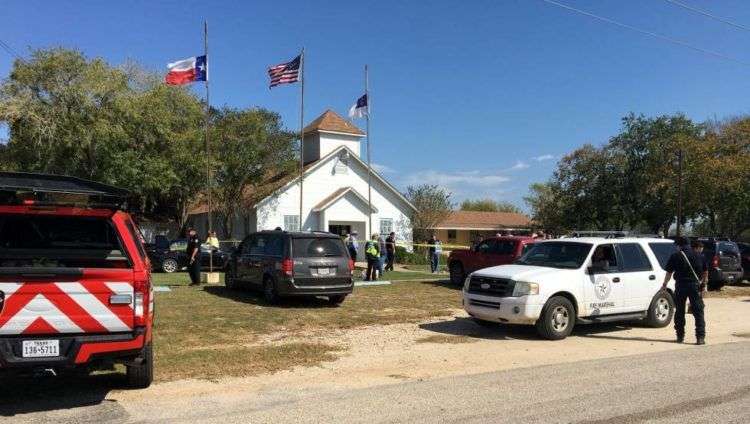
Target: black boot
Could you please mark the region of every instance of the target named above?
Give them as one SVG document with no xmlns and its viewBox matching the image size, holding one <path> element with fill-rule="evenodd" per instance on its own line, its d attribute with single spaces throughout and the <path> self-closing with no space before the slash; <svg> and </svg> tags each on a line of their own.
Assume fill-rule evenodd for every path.
<svg viewBox="0 0 750 424">
<path fill-rule="evenodd" d="M 678 334 L 676 338 L 676 343 L 683 343 L 684 341 L 684 335 Z"/>
<path fill-rule="evenodd" d="M 700 336 L 702 337 L 697 337 L 696 345 L 705 345 L 705 337 L 704 337 Z"/>
</svg>

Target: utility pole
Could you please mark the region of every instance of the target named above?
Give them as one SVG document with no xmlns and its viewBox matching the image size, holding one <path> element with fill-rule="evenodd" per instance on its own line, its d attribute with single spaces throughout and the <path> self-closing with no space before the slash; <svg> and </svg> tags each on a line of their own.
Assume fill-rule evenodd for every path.
<svg viewBox="0 0 750 424">
<path fill-rule="evenodd" d="M 368 177 L 368 215 L 369 235 L 368 239 L 372 237 L 373 232 L 372 221 L 371 189 L 372 172 L 370 150 L 371 143 L 370 124 L 370 105 L 369 86 L 368 65 L 365 65 L 364 69 L 365 73 L 365 98 L 367 103 L 366 108 L 366 124 L 367 146 L 367 155 Z"/>
<path fill-rule="evenodd" d="M 682 225 L 683 193 L 683 152 L 682 148 L 679 148 L 677 153 L 678 159 L 678 182 L 677 205 L 677 218 L 676 235 L 681 237 L 682 229 Z"/>
<path fill-rule="evenodd" d="M 204 50 L 206 71 L 205 86 L 205 96 L 206 100 L 205 109 L 205 146 L 207 162 L 206 172 L 207 182 L 207 217 L 208 221 L 207 225 L 209 236 L 213 230 L 212 219 L 212 168 L 211 153 L 209 139 L 210 112 L 209 89 L 208 62 L 207 22 L 208 21 L 204 20 Z M 213 260 L 212 249 L 209 249 L 209 273 L 213 273 Z"/>
</svg>

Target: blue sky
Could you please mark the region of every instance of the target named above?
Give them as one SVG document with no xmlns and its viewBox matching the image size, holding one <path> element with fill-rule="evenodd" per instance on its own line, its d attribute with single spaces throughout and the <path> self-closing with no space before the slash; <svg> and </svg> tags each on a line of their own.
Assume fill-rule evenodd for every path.
<svg viewBox="0 0 750 424">
<path fill-rule="evenodd" d="M 163 71 L 167 62 L 202 53 L 202 20 L 209 22 L 212 105 L 261 106 L 280 112 L 288 128 L 298 128 L 298 87 L 287 85 L 268 91 L 266 67 L 292 58 L 303 45 L 306 49 L 306 122 L 330 107 L 343 115 L 363 90 L 362 67 L 369 63 L 373 110 L 371 127 L 373 160 L 396 186 L 432 182 L 448 187 L 457 199 L 480 197 L 508 200 L 525 208 L 522 200 L 530 183 L 548 179 L 559 157 L 586 142 L 601 144 L 618 131 L 621 117 L 632 111 L 649 115 L 681 112 L 698 121 L 747 114 L 750 89 L 750 68 L 578 15 L 537 0 L 455 1 L 298 1 L 272 2 L 142 1 L 128 2 L 11 0 L 3 2 L 3 22 L 0 38 L 22 53 L 31 48 L 61 46 L 78 48 L 90 57 L 101 56 L 114 65 L 133 58 L 151 69 Z M 716 22 L 660 0 L 559 0 L 563 3 L 750 62 L 750 33 Z M 683 0 L 690 5 L 750 26 L 750 3 L 743 1 Z M 0 49 L 0 77 L 6 77 L 13 59 Z"/>
</svg>

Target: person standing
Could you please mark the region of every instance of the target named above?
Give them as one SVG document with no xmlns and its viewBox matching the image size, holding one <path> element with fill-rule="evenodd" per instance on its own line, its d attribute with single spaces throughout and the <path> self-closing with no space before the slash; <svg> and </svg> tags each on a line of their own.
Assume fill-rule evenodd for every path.
<svg viewBox="0 0 750 424">
<path fill-rule="evenodd" d="M 385 265 L 387 253 L 387 244 L 382 234 L 378 237 L 379 251 L 378 274 L 382 279 L 385 269 Z"/>
<path fill-rule="evenodd" d="M 432 273 L 436 273 L 438 269 L 439 263 L 439 244 L 440 242 L 433 233 L 431 237 L 427 243 L 429 246 L 429 250 L 428 250 L 430 262 L 431 270 Z"/>
<path fill-rule="evenodd" d="M 396 244 L 395 232 L 391 232 L 386 239 L 386 247 L 387 263 L 385 269 L 387 271 L 394 271 L 395 249 L 395 242 Z"/>
<path fill-rule="evenodd" d="M 364 281 L 376 281 L 377 279 L 376 273 L 378 266 L 380 256 L 379 249 L 378 236 L 377 234 L 373 234 L 370 241 L 368 240 L 365 245 L 365 253 L 367 261 L 367 268 L 366 275 Z"/>
<path fill-rule="evenodd" d="M 346 245 L 350 255 L 351 259 L 356 262 L 357 261 L 358 251 L 357 231 L 353 231 L 353 232 L 349 234 L 346 241 Z"/>
<path fill-rule="evenodd" d="M 206 240 L 206 244 L 207 244 L 213 248 L 214 250 L 218 250 L 220 246 L 220 244 L 215 231 L 210 231 L 208 236 Z"/>
<path fill-rule="evenodd" d="M 193 227 L 188 230 L 187 246 L 186 251 L 188 262 L 189 273 L 191 281 L 190 285 L 192 286 L 200 284 L 201 262 L 201 251 L 200 247 L 201 243 L 196 231 Z"/>
<path fill-rule="evenodd" d="M 702 253 L 703 247 L 701 242 L 694 240 L 688 248 L 688 241 L 683 237 L 678 237 L 675 241 L 678 247 L 678 251 L 671 255 L 665 267 L 667 272 L 661 289 L 666 290 L 668 283 L 674 274 L 675 281 L 675 295 L 676 309 L 674 319 L 674 326 L 676 333 L 676 341 L 681 344 L 684 340 L 685 330 L 685 323 L 686 301 L 689 299 L 695 321 L 696 344 L 701 345 L 705 344 L 705 329 L 704 306 L 702 295 L 706 288 L 708 273 L 706 261 Z"/>
</svg>

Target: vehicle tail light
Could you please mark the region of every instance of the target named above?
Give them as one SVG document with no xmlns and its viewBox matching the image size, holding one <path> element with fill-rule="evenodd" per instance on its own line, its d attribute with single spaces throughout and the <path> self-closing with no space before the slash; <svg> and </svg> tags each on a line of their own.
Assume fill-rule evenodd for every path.
<svg viewBox="0 0 750 424">
<path fill-rule="evenodd" d="M 147 325 L 148 317 L 151 312 L 153 295 L 152 290 L 152 286 L 148 280 L 136 280 L 134 283 L 134 303 L 133 307 L 134 311 L 134 326 L 143 326 Z"/>
<path fill-rule="evenodd" d="M 348 262 L 348 266 L 351 277 L 352 276 L 354 275 L 355 265 L 355 263 L 353 259 L 350 259 Z"/>
<path fill-rule="evenodd" d="M 291 277 L 294 275 L 293 266 L 293 260 L 289 258 L 282 260 L 281 267 L 281 271 L 282 271 L 284 275 Z"/>
<path fill-rule="evenodd" d="M 719 268 L 720 266 L 720 259 L 719 255 L 715 255 L 712 260 L 711 265 L 714 268 Z"/>
</svg>

